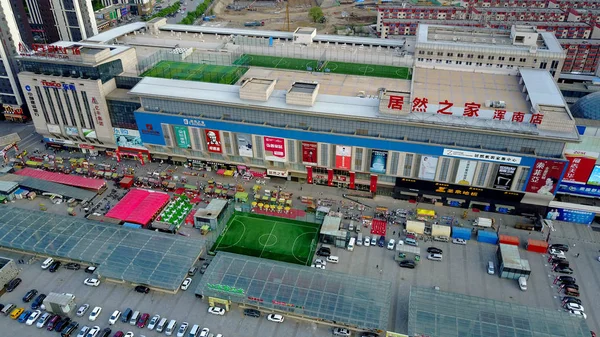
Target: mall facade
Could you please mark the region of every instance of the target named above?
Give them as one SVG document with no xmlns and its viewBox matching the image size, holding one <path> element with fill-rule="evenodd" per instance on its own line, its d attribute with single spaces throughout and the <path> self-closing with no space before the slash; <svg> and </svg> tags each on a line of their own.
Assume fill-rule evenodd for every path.
<svg viewBox="0 0 600 337">
<path fill-rule="evenodd" d="M 91 67 L 107 67 L 98 78 L 86 78 L 68 71 L 63 61 L 36 59 L 63 70 L 40 74 L 22 67 L 19 77 L 26 93 L 34 94 L 28 102 L 37 131 L 45 136 L 48 143 L 81 148 L 91 147 L 112 156 L 186 164 L 193 169 L 242 170 L 263 173 L 274 179 L 282 179 L 349 189 L 349 194 L 378 194 L 426 202 L 438 202 L 452 206 L 502 212 L 536 213 L 549 205 L 570 163 L 563 155 L 566 144 L 577 144 L 580 140 L 574 121 L 550 72 L 542 69 L 521 69 L 517 75 L 466 72 L 458 70 L 412 67 L 412 79 L 376 89 L 367 85 L 373 78 L 357 76 L 355 82 L 365 81 L 364 90 L 372 90 L 374 95 L 332 93 L 327 86 L 346 75 L 316 74 L 308 80 L 296 80 L 282 88 L 278 76 L 244 76 L 234 85 L 138 76 L 134 63 L 141 58 L 121 40 L 118 45 L 81 43 L 81 54 L 101 49 L 113 56 L 85 64 Z M 72 100 L 73 92 L 79 93 L 85 89 L 88 97 L 76 95 L 80 102 Z M 360 39 L 376 46 L 379 39 Z M 171 35 L 180 25 L 167 25 Z M 349 46 L 355 46 L 354 38 L 345 38 Z M 154 27 L 154 34 L 160 34 L 160 27 Z M 93 128 L 96 138 L 88 136 Z M 102 117 L 103 125 L 98 125 L 98 117 Z M 195 41 L 200 49 L 203 42 Z"/>
</svg>

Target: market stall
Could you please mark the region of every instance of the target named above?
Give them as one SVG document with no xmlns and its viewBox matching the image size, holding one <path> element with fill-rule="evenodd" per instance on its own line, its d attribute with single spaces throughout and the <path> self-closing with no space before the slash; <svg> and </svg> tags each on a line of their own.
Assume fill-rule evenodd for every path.
<svg viewBox="0 0 600 337">
<path fill-rule="evenodd" d="M 235 194 L 235 200 L 238 202 L 248 202 L 248 193 L 244 192 L 238 192 L 236 193 Z"/>
<path fill-rule="evenodd" d="M 426 221 L 435 219 L 436 214 L 434 210 L 421 209 L 417 209 L 417 220 Z"/>
</svg>

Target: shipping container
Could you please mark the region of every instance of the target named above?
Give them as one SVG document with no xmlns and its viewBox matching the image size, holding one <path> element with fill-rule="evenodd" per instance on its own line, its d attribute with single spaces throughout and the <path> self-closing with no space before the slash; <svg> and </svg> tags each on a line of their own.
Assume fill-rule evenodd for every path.
<svg viewBox="0 0 600 337">
<path fill-rule="evenodd" d="M 408 220 L 406 224 L 406 229 L 408 232 L 412 232 L 418 234 L 423 234 L 424 232 L 425 227 L 425 223 L 421 221 L 416 221 Z"/>
<path fill-rule="evenodd" d="M 450 226 L 442 225 L 432 225 L 432 234 L 430 234 L 434 237 L 439 236 L 450 237 L 451 232 L 451 228 Z"/>
<path fill-rule="evenodd" d="M 527 250 L 529 251 L 541 253 L 545 253 L 548 249 L 548 243 L 542 240 L 539 240 L 529 239 L 527 245 Z"/>
<path fill-rule="evenodd" d="M 472 229 L 453 226 L 452 229 L 452 238 L 458 238 L 466 240 L 470 240 L 471 238 L 471 230 Z"/>
<path fill-rule="evenodd" d="M 514 236 L 504 235 L 500 234 L 499 237 L 499 242 L 505 244 L 517 246 L 519 246 L 520 242 L 518 237 Z"/>
<path fill-rule="evenodd" d="M 479 242 L 483 242 L 487 243 L 494 244 L 494 245 L 498 243 L 498 236 L 496 232 L 480 230 L 478 232 L 477 241 Z"/>
</svg>

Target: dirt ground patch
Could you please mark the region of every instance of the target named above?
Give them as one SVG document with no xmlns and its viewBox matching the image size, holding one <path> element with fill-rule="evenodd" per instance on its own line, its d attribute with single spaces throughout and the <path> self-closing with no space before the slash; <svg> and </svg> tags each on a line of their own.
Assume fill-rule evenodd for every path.
<svg viewBox="0 0 600 337">
<path fill-rule="evenodd" d="M 345 27 L 352 24 L 357 25 L 376 23 L 376 9 L 372 8 L 357 8 L 352 4 L 344 4 L 338 5 L 334 2 L 325 0 L 325 3 L 331 4 L 333 7 L 326 8 L 322 8 L 326 18 L 326 23 L 319 24 L 312 22 L 308 16 L 308 12 L 310 8 L 317 5 L 316 0 L 290 0 L 289 6 L 290 26 L 290 31 L 294 30 L 298 27 L 304 27 L 308 26 L 317 28 L 319 34 L 334 34 L 337 28 Z M 220 6 L 216 6 L 221 10 L 215 10 L 216 18 L 212 21 L 219 22 L 227 22 L 227 27 L 236 28 L 244 27 L 244 22 L 256 21 L 260 21 L 264 22 L 264 26 L 251 28 L 266 30 L 286 31 L 286 2 L 250 2 L 252 11 L 245 9 L 238 10 L 232 9 L 227 9 L 225 3 L 229 0 L 217 0 L 224 3 Z M 248 2 L 227 2 L 232 6 L 244 7 L 248 6 Z"/>
</svg>

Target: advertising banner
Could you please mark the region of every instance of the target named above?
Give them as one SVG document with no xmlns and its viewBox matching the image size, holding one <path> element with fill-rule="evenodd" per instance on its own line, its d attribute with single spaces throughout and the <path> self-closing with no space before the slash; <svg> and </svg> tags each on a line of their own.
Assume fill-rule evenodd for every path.
<svg viewBox="0 0 600 337">
<path fill-rule="evenodd" d="M 477 152 L 461 150 L 453 149 L 443 149 L 443 155 L 446 156 L 456 157 L 468 159 L 473 159 L 490 161 L 502 163 L 513 164 L 520 164 L 523 158 L 519 157 L 509 156 L 497 154 L 493 154 L 484 152 Z"/>
<path fill-rule="evenodd" d="M 317 153 L 318 144 L 315 142 L 302 142 L 302 159 L 303 163 L 313 164 L 317 164 Z"/>
<path fill-rule="evenodd" d="M 475 161 L 464 160 L 460 160 L 458 167 L 455 183 L 462 185 L 470 185 L 472 184 L 477 162 Z"/>
<path fill-rule="evenodd" d="M 565 152 L 565 156 L 569 163 L 567 170 L 563 179 L 563 181 L 585 184 L 590 176 L 595 166 L 596 160 L 598 159 L 599 153 L 595 152 L 572 150 L 567 149 Z"/>
<path fill-rule="evenodd" d="M 398 191 L 421 192 L 425 194 L 430 194 L 459 199 L 466 199 L 475 198 L 506 202 L 510 204 L 515 204 L 521 202 L 525 194 L 521 192 L 507 191 L 501 191 L 493 189 L 470 186 L 464 186 L 453 184 L 409 178 L 397 178 L 396 181 L 394 192 Z"/>
<path fill-rule="evenodd" d="M 65 132 L 67 135 L 74 136 L 79 136 L 78 128 L 76 127 L 69 126 L 65 126 Z"/>
<path fill-rule="evenodd" d="M 336 162 L 335 167 L 339 169 L 350 170 L 351 170 L 352 148 L 351 146 L 346 146 L 336 145 L 336 158 L 335 156 Z"/>
<path fill-rule="evenodd" d="M 600 198 L 600 186 L 588 185 L 584 185 L 576 183 L 571 183 L 562 181 L 558 189 L 558 192 L 568 193 L 573 194 L 585 196 L 589 196 L 593 197 Z"/>
<path fill-rule="evenodd" d="M 264 140 L 265 159 L 268 160 L 282 162 L 286 162 L 285 141 L 283 138 L 266 137 L 265 135 Z"/>
<path fill-rule="evenodd" d="M 96 131 L 92 129 L 88 129 L 82 128 L 82 130 L 84 137 L 88 138 L 97 139 Z"/>
<path fill-rule="evenodd" d="M 552 220 L 556 220 L 569 222 L 590 225 L 593 221 L 596 213 L 585 211 L 575 210 L 559 208 L 552 208 L 547 214 L 546 219 Z"/>
<path fill-rule="evenodd" d="M 251 135 L 247 134 L 237 134 L 237 138 L 238 152 L 240 156 L 247 157 L 253 157 L 253 148 Z"/>
<path fill-rule="evenodd" d="M 587 182 L 588 185 L 600 186 L 600 165 L 596 165 L 592 171 L 592 172 Z"/>
<path fill-rule="evenodd" d="M 565 162 L 561 162 L 550 160 L 537 159 L 532 169 L 528 183 L 526 187 L 526 192 L 536 193 L 546 195 L 553 195 L 556 190 L 558 182 L 565 166 Z"/>
<path fill-rule="evenodd" d="M 61 134 L 61 129 L 59 125 L 49 124 L 47 124 L 48 131 L 51 133 L 60 134 Z"/>
<path fill-rule="evenodd" d="M 387 165 L 388 151 L 376 150 L 372 150 L 371 157 L 370 172 L 376 173 L 380 173 L 385 174 L 386 172 Z"/>
<path fill-rule="evenodd" d="M 516 173 L 517 167 L 509 165 L 499 165 L 496 175 L 494 179 L 493 187 L 497 189 L 509 190 L 513 182 Z"/>
<path fill-rule="evenodd" d="M 175 138 L 176 143 L 178 147 L 187 149 L 191 147 L 191 143 L 190 138 L 189 131 L 187 126 L 173 126 L 173 127 Z"/>
<path fill-rule="evenodd" d="M 208 151 L 212 153 L 222 153 L 222 144 L 220 138 L 220 134 L 218 130 L 213 130 L 205 129 L 205 137 Z"/>
<path fill-rule="evenodd" d="M 434 180 L 438 162 L 438 157 L 428 156 L 421 156 L 421 161 L 419 169 L 418 177 L 422 179 Z"/>
<path fill-rule="evenodd" d="M 147 149 L 142 145 L 142 141 L 140 136 L 140 132 L 137 130 L 126 129 L 120 128 L 113 128 L 114 135 L 115 139 L 115 142 L 118 147 L 136 148 L 143 149 Z"/>
</svg>

